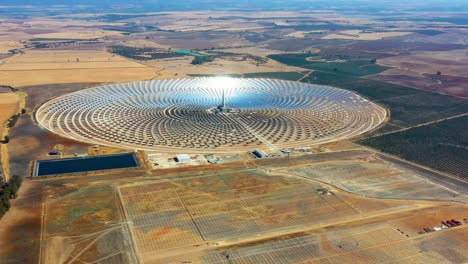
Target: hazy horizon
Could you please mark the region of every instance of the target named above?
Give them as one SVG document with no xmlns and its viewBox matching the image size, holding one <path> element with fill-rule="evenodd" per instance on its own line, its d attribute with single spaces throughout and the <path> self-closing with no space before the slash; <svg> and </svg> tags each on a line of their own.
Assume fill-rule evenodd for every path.
<svg viewBox="0 0 468 264">
<path fill-rule="evenodd" d="M 463 12 L 468 10 L 468 5 L 466 1 L 460 0 L 456 0 L 448 2 L 441 0 L 401 0 L 393 1 L 385 0 L 381 1 L 361 0 L 334 0 L 330 1 L 322 0 L 293 0 L 289 1 L 245 0 L 226 0 L 221 3 L 215 0 L 189 0 L 181 2 L 170 2 L 158 0 L 138 0 L 134 1 L 124 0 L 103 0 L 99 1 L 91 0 L 48 0 L 44 1 L 34 0 L 4 0 L 0 5 L 3 9 L 14 8 L 23 8 L 40 6 L 59 9 L 73 7 L 81 9 L 100 11 L 104 9 L 112 11 L 144 11 L 148 12 L 190 10 L 287 10 L 329 9 L 336 10 L 351 10 L 360 9 L 373 12 L 388 11 L 386 8 L 398 9 L 400 11 L 418 10 L 423 11 L 459 11 Z"/>
</svg>

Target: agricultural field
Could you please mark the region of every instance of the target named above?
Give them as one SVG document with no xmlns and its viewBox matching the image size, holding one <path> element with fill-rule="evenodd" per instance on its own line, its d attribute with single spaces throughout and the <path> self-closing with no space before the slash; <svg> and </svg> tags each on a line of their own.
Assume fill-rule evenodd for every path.
<svg viewBox="0 0 468 264">
<path fill-rule="evenodd" d="M 370 138 L 358 142 L 424 165 L 434 169 L 443 171 L 462 178 L 467 178 L 463 171 L 466 166 L 465 144 L 459 142 L 464 139 L 458 135 L 466 134 L 465 119 L 452 119 L 453 129 L 445 129 L 424 127 L 432 124 L 436 127 L 439 122 L 456 117 L 463 116 L 468 112 L 468 100 L 451 96 L 428 92 L 400 85 L 364 78 L 359 78 L 336 72 L 332 73 L 317 69 L 301 81 L 334 86 L 352 90 L 388 108 L 390 112 L 390 120 L 382 127 L 370 133 Z M 286 64 L 308 68 L 310 61 L 303 62 L 306 55 L 285 55 L 271 56 Z M 409 149 L 408 145 L 413 146 Z"/>
<path fill-rule="evenodd" d="M 406 128 L 411 126 L 433 121 L 439 120 L 466 113 L 468 110 L 468 102 L 463 99 L 427 92 L 404 86 L 345 75 L 338 72 L 332 73 L 324 71 L 316 70 L 301 81 L 306 82 L 328 85 L 355 91 L 362 95 L 387 107 L 391 113 L 391 119 L 383 130 L 375 132 L 374 133 L 386 132 L 400 128 Z M 301 65 L 297 56 L 284 55 L 279 58 L 273 57 L 291 65 Z M 309 62 L 305 62 L 302 66 L 307 66 Z"/>
<path fill-rule="evenodd" d="M 120 36 L 121 32 L 114 31 L 94 30 L 89 30 L 85 31 L 66 31 L 54 33 L 35 34 L 33 39 L 40 39 L 45 40 L 49 39 L 54 40 L 58 39 L 69 40 L 93 39 L 97 39 L 105 37 L 114 36 Z"/>
<path fill-rule="evenodd" d="M 9 132 L 11 127 L 15 125 L 20 115 L 20 111 L 24 104 L 24 93 L 13 92 L 9 87 L 0 87 L 0 152 L 0 170 L 3 178 L 10 179 L 11 175 L 10 170 L 8 144 L 10 140 Z"/>
<path fill-rule="evenodd" d="M 17 87 L 22 86 L 59 83 L 78 83 L 84 80 L 92 80 L 95 82 L 112 82 L 138 80 L 150 78 L 155 75 L 155 70 L 139 63 L 102 51 L 86 51 L 64 50 L 57 51 L 47 50 L 32 50 L 3 60 L 0 66 L 0 78 L 3 84 Z M 114 73 L 119 70 L 119 74 Z"/>
<path fill-rule="evenodd" d="M 263 78 L 280 79 L 285 80 L 298 81 L 305 77 L 310 72 L 259 72 L 257 73 L 249 73 L 242 75 L 242 77 L 247 78 Z"/>
<path fill-rule="evenodd" d="M 373 40 L 380 40 L 384 38 L 394 37 L 398 37 L 408 35 L 413 33 L 411 32 L 394 32 L 390 31 L 382 32 L 373 32 L 358 30 L 346 30 L 342 31 L 338 31 L 340 32 L 330 34 L 326 36 L 322 37 L 322 39 L 337 39 L 360 40 L 368 40 L 366 41 Z"/>
<path fill-rule="evenodd" d="M 23 47 L 23 46 L 20 42 L 16 41 L 0 41 L 0 54 L 6 54 L 8 53 L 12 50 L 19 49 Z"/>
<path fill-rule="evenodd" d="M 468 82 L 468 76 L 466 69 L 468 66 L 468 49 L 456 50 L 432 52 L 423 51 L 414 53 L 410 55 L 405 55 L 389 57 L 378 60 L 378 64 L 391 67 L 392 69 L 371 77 L 373 79 L 396 83 L 404 85 L 408 85 L 422 89 L 467 98 L 468 96 L 468 90 L 465 88 Z"/>
<path fill-rule="evenodd" d="M 389 163 L 374 157 L 366 157 L 373 160 L 370 162 L 341 162 L 337 164 L 333 162 L 291 169 L 282 170 L 286 173 L 297 175 L 328 183 L 347 191 L 373 197 L 383 198 L 418 199 L 464 200 L 468 198 L 467 196 L 430 182 L 414 173 L 408 172 Z"/>
<path fill-rule="evenodd" d="M 418 90 L 403 86 L 360 78 L 356 78 L 340 75 L 315 71 L 308 77 L 303 80 L 306 81 L 343 88 L 355 91 L 364 96 L 389 108 L 391 114 L 390 125 L 395 125 L 402 128 L 418 124 L 437 120 L 465 113 L 467 111 L 468 103 L 466 100 L 449 96 L 431 93 Z"/>
<path fill-rule="evenodd" d="M 468 174 L 466 169 L 468 165 L 468 141 L 467 130 L 468 118 L 466 114 L 464 116 L 403 131 L 365 139 L 359 142 L 363 144 L 377 149 L 432 168 L 455 175 L 465 180 L 468 179 Z"/>
<path fill-rule="evenodd" d="M 41 250 L 42 263 L 62 263 L 66 261 L 84 261 L 105 260 L 110 262 L 131 263 L 135 257 L 129 246 L 131 242 L 122 219 L 122 215 L 119 209 L 118 198 L 112 187 L 107 185 L 81 189 L 68 193 L 65 197 L 50 201 L 44 207 L 44 213 Z M 45 192 L 51 192 L 55 186 L 45 186 Z M 70 226 L 75 227 L 70 230 Z"/>
<path fill-rule="evenodd" d="M 265 63 L 259 64 L 252 60 L 248 60 L 244 61 L 240 60 L 233 60 L 221 58 L 216 58 L 211 62 L 206 62 L 202 64 L 194 65 L 190 63 L 194 60 L 193 56 L 186 56 L 180 57 L 146 61 L 142 62 L 146 65 L 152 67 L 163 67 L 164 71 L 173 72 L 172 77 L 176 77 L 210 75 L 240 75 L 261 72 L 293 72 L 302 71 L 305 69 L 283 65 L 273 60 L 269 60 Z"/>
<path fill-rule="evenodd" d="M 379 64 L 394 68 L 398 68 L 423 74 L 423 73 L 430 74 L 436 74 L 438 70 L 443 74 L 454 76 L 468 77 L 468 73 L 466 71 L 466 67 L 468 67 L 468 49 L 462 49 L 460 50 L 432 52 L 414 52 L 413 54 L 405 56 L 397 56 L 385 58 L 378 61 Z"/>
<path fill-rule="evenodd" d="M 0 130 L 0 134 L 1 134 L 3 126 L 7 121 L 10 118 L 19 111 L 19 102 L 20 96 L 16 93 L 12 92 L 9 88 L 1 88 L 0 86 L 0 123 L 1 125 Z"/>
<path fill-rule="evenodd" d="M 417 234 L 425 227 L 440 225 L 441 219 L 454 218 L 464 221 L 465 205 L 451 200 L 462 199 L 463 195 L 425 180 L 391 164 L 366 160 L 373 152 L 365 151 L 351 151 L 347 153 L 328 153 L 290 158 L 282 158 L 248 163 L 240 162 L 222 165 L 216 168 L 209 166 L 156 170 L 151 174 L 117 172 L 98 176 L 58 177 L 27 182 L 15 204 L 12 214 L 24 216 L 25 222 L 14 222 L 11 213 L 3 220 L 9 228 L 0 230 L 1 238 L 16 238 L 19 234 L 11 233 L 19 228 L 29 232 L 20 234 L 23 239 L 13 239 L 8 247 L 1 246 L 0 262 L 16 258 L 28 263 L 39 258 L 41 263 L 60 263 L 73 261 L 92 262 L 99 260 L 114 263 L 224 263 L 228 254 L 231 262 L 264 263 L 280 260 L 284 263 L 310 262 L 319 263 L 326 261 L 333 263 L 351 259 L 366 262 L 385 261 L 398 263 L 408 258 L 415 262 L 439 260 L 437 263 L 461 263 L 468 258 L 464 249 L 465 225 L 433 233 Z M 451 243 L 452 250 L 450 254 L 440 248 L 441 243 Z M 326 174 L 333 175 L 331 184 L 337 184 L 343 191 L 321 180 L 331 178 Z M 426 200 L 432 192 L 439 201 Z M 18 255 L 18 250 L 29 248 L 26 254 Z M 31 243 L 25 242 L 34 237 L 42 238 Z M 414 191 L 414 185 L 420 185 L 420 192 Z M 420 216 L 418 221 L 413 221 L 414 215 Z M 0 245 L 5 245 L 4 239 L 0 239 Z"/>
<path fill-rule="evenodd" d="M 330 60 L 330 61 L 319 58 L 321 57 L 316 58 L 316 54 L 274 54 L 267 57 L 288 65 L 300 67 L 318 71 L 332 73 L 349 76 L 361 76 L 379 73 L 389 68 L 378 65 L 371 59 L 365 60 L 361 59 L 357 60 L 357 59 L 348 60 L 344 59 Z"/>
</svg>

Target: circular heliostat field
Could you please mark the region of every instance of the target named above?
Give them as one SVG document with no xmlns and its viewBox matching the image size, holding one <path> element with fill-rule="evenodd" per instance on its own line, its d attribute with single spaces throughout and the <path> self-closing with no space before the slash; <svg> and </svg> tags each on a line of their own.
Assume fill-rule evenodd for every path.
<svg viewBox="0 0 468 264">
<path fill-rule="evenodd" d="M 212 77 L 214 78 L 194 78 L 142 81 L 105 85 L 68 94 L 54 99 L 46 103 L 37 110 L 36 117 L 41 126 L 55 133 L 68 138 L 84 142 L 124 148 L 162 151 L 217 152 L 247 151 L 256 148 L 274 148 L 305 147 L 352 137 L 367 132 L 382 123 L 387 115 L 385 109 L 349 91 L 326 86 L 270 79 L 244 79 Z"/>
</svg>

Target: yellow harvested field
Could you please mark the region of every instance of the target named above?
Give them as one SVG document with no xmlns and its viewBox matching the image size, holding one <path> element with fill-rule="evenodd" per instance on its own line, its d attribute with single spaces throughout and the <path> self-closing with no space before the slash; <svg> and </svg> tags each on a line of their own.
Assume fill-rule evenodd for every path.
<svg viewBox="0 0 468 264">
<path fill-rule="evenodd" d="M 193 65 L 189 63 L 194 59 L 191 57 L 183 57 L 179 58 L 174 58 L 150 61 L 144 63 L 153 66 L 158 66 L 170 71 L 177 73 L 179 77 L 189 74 L 204 74 L 208 73 L 213 74 L 241 74 L 259 72 L 274 72 L 304 71 L 303 69 L 285 65 L 273 60 L 269 60 L 268 63 L 256 65 L 256 63 L 252 61 L 234 61 L 222 59 L 215 59 L 213 62 L 205 63 L 201 65 Z"/>
<path fill-rule="evenodd" d="M 6 59 L 0 65 L 0 77 L 3 85 L 20 86 L 57 83 L 101 82 L 118 82 L 154 78 L 156 70 L 144 65 L 104 51 L 80 51 L 72 50 L 50 51 L 41 50 L 43 51 L 28 51 L 24 54 L 20 54 Z"/>
<path fill-rule="evenodd" d="M 381 59 L 377 62 L 382 65 L 396 68 L 408 72 L 404 75 L 411 75 L 407 73 L 413 72 L 417 75 L 426 73 L 433 74 L 440 70 L 441 70 L 444 75 L 448 75 L 468 77 L 467 67 L 468 65 L 468 49 L 459 49 L 461 50 L 441 51 L 433 51 L 415 52 L 410 55 L 395 56 Z M 381 75 L 389 74 L 387 75 L 395 74 L 396 69 L 390 69 L 394 71 L 387 70 L 386 72 L 381 73 Z"/>
<path fill-rule="evenodd" d="M 15 71 L 0 71 L 0 78 L 5 84 L 18 87 L 24 86 L 45 84 L 66 83 L 98 82 L 122 82 L 147 79 L 152 78 L 155 74 L 155 70 L 148 67 L 144 68 L 121 68 L 117 72 L 115 68 L 79 69 L 68 69 L 46 70 L 39 71 L 35 70 Z"/>
<path fill-rule="evenodd" d="M 13 115 L 18 111 L 18 101 L 19 99 L 18 94 L 11 92 L 9 93 L 0 93 L 0 123 L 3 124 Z"/>
<path fill-rule="evenodd" d="M 27 33 L 18 31 L 4 32 L 3 29 L 0 28 L 0 41 L 24 41 L 28 40 L 32 38 L 32 35 Z"/>
<path fill-rule="evenodd" d="M 157 43 L 152 41 L 140 39 L 136 40 L 133 40 L 125 42 L 125 46 L 141 48 L 147 48 L 145 47 L 156 48 L 166 49 L 170 48 L 170 46 Z"/>
<path fill-rule="evenodd" d="M 0 41 L 0 53 L 8 53 L 9 50 L 22 48 L 23 46 L 22 44 L 17 41 Z"/>
<path fill-rule="evenodd" d="M 33 70 L 43 70 L 66 69 L 89 69 L 112 68 L 140 68 L 143 66 L 135 62 L 129 61 L 98 61 L 78 62 L 74 59 L 67 62 L 59 62 L 57 63 L 53 62 L 21 63 L 11 63 L 0 65 L 0 70 L 3 71 Z"/>
<path fill-rule="evenodd" d="M 0 138 L 3 140 L 6 135 L 8 135 L 8 128 L 4 127 L 8 119 L 18 112 L 19 108 L 19 102 L 20 98 L 18 93 L 8 92 L 4 92 L 4 90 L 0 88 Z M 5 179 L 9 180 L 10 176 L 9 160 L 8 145 L 6 144 L 0 144 L 0 171 L 2 171 L 4 175 Z"/>
<path fill-rule="evenodd" d="M 365 32 L 358 30 L 344 30 L 346 31 L 341 31 L 337 33 L 330 34 L 326 36 L 322 37 L 322 39 L 339 39 L 360 40 L 379 40 L 385 38 L 403 36 L 413 33 L 409 32 Z"/>
<path fill-rule="evenodd" d="M 194 24 L 191 20 L 187 21 L 183 20 L 181 21 L 177 21 L 171 24 L 167 25 L 161 27 L 161 29 L 166 30 L 172 30 L 181 32 L 202 31 L 235 31 L 258 30 L 264 30 L 265 27 L 256 23 L 253 23 L 242 21 L 243 20 L 224 22 L 226 23 L 218 23 L 214 25 L 209 21 L 204 21 L 201 23 Z"/>
<path fill-rule="evenodd" d="M 125 25 L 125 23 L 114 22 L 94 21 L 81 20 L 71 19 L 65 19 L 43 18 L 34 18 L 31 20 L 26 21 L 23 25 L 29 27 L 46 27 L 49 29 L 54 28 L 81 27 L 86 28 L 84 27 L 111 26 L 118 26 Z"/>
<path fill-rule="evenodd" d="M 71 61 L 75 62 L 77 57 L 81 62 L 97 62 L 101 61 L 112 62 L 120 62 L 124 61 L 131 62 L 124 58 L 119 56 L 114 55 L 105 51 L 91 51 L 69 50 L 29 50 L 25 53 L 16 55 L 7 59 L 3 60 L 6 64 L 15 63 L 21 63 L 25 64 L 32 63 L 66 63 Z"/>
<path fill-rule="evenodd" d="M 108 36 L 117 36 L 121 35 L 121 32 L 114 31 L 94 30 L 87 30 L 85 31 L 68 31 L 53 33 L 38 34 L 34 35 L 34 38 L 56 39 L 93 39 L 100 38 Z"/>
</svg>

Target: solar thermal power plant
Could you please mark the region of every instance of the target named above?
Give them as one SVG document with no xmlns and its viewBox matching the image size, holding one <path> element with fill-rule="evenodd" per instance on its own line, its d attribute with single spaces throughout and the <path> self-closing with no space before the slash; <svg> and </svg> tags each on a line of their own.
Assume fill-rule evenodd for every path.
<svg viewBox="0 0 468 264">
<path fill-rule="evenodd" d="M 248 79 L 221 77 L 203 77 L 140 81 L 104 85 L 68 94 L 49 101 L 40 107 L 36 113 L 36 118 L 42 127 L 64 137 L 84 142 L 130 149 L 149 150 L 175 152 L 183 149 L 195 152 L 227 152 L 244 151 L 260 148 L 276 149 L 280 148 L 310 146 L 349 138 L 369 131 L 380 125 L 386 117 L 386 109 L 350 91 L 327 86 L 280 80 L 259 78 Z"/>
</svg>

